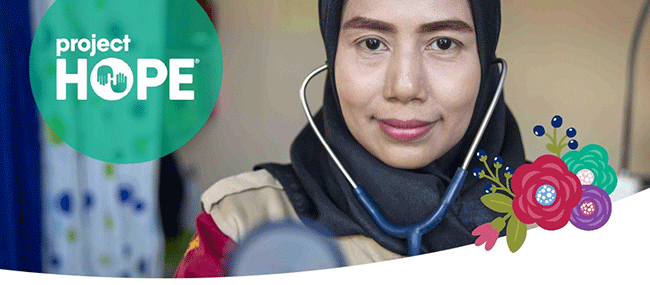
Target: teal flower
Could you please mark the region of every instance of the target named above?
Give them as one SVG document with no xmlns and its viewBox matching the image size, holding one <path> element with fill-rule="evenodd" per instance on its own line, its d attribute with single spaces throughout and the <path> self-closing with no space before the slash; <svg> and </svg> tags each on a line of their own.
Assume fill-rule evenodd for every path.
<svg viewBox="0 0 650 285">
<path fill-rule="evenodd" d="M 590 144 L 577 151 L 571 151 L 565 154 L 562 158 L 567 165 L 570 171 L 577 175 L 583 185 L 593 185 L 605 190 L 609 195 L 613 192 L 618 182 L 616 174 L 613 168 L 608 164 L 609 160 L 607 151 L 601 146 L 594 144 Z"/>
</svg>

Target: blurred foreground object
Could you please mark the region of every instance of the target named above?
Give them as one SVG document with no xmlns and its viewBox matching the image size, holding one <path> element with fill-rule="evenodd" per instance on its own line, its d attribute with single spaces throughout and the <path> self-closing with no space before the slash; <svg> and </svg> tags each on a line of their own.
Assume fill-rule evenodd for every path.
<svg viewBox="0 0 650 285">
<path fill-rule="evenodd" d="M 343 258 L 338 247 L 323 235 L 309 228 L 293 223 L 286 222 L 280 223 L 265 224 L 250 232 L 244 240 L 233 253 L 227 275 L 234 276 L 257 275 L 263 274 L 286 273 L 332 268 L 344 266 Z"/>
</svg>

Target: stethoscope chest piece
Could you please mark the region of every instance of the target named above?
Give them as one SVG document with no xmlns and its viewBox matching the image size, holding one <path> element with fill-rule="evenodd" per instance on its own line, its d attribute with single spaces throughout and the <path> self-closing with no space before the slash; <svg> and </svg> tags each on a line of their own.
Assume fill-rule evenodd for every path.
<svg viewBox="0 0 650 285">
<path fill-rule="evenodd" d="M 251 231 L 230 256 L 227 275 L 232 276 L 241 276 L 297 272 L 340 267 L 344 266 L 344 261 L 338 247 L 329 239 L 320 233 L 306 226 L 290 222 L 280 222 L 264 224 Z"/>
</svg>

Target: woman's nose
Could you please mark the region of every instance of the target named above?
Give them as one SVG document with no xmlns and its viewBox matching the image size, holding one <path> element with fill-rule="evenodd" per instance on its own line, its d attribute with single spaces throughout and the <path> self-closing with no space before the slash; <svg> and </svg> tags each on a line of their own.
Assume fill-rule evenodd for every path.
<svg viewBox="0 0 650 285">
<path fill-rule="evenodd" d="M 385 98 L 390 101 L 398 101 L 405 104 L 414 101 L 425 101 L 427 96 L 422 84 L 423 84 L 423 68 L 421 60 L 421 55 L 416 52 L 401 52 L 393 55 L 388 68 L 388 80 L 390 88 L 386 89 Z"/>
</svg>

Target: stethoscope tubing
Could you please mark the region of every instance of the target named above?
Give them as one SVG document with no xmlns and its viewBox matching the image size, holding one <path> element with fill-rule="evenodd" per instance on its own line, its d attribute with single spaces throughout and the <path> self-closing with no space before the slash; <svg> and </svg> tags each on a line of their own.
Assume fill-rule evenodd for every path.
<svg viewBox="0 0 650 285">
<path fill-rule="evenodd" d="M 376 204 L 362 186 L 357 184 L 352 178 L 339 160 L 316 127 L 306 100 L 306 87 L 313 77 L 328 68 L 326 64 L 311 72 L 305 79 L 302 84 L 299 92 L 303 108 L 311 127 L 331 157 L 353 188 L 353 192 L 355 196 L 373 219 L 380 229 L 389 235 L 400 238 L 406 239 L 409 247 L 408 252 L 409 256 L 418 255 L 420 252 L 422 236 L 431 230 L 440 223 L 446 214 L 449 208 L 458 195 L 461 187 L 467 175 L 467 168 L 476 149 L 485 131 L 502 92 L 507 72 L 507 65 L 505 60 L 499 58 L 492 63 L 501 63 L 502 70 L 496 92 L 469 150 L 462 166 L 458 168 L 437 208 L 429 217 L 417 224 L 408 226 L 396 225 L 388 221 L 383 215 Z"/>
</svg>

